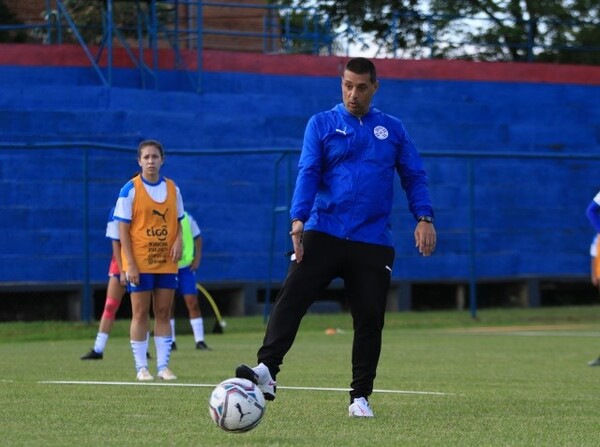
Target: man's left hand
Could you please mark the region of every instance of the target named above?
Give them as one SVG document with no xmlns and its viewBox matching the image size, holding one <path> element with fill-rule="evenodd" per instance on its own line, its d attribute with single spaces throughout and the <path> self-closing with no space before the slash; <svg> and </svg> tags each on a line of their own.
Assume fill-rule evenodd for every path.
<svg viewBox="0 0 600 447">
<path fill-rule="evenodd" d="M 417 225 L 414 232 L 415 240 L 415 245 L 423 256 L 428 256 L 432 254 L 435 249 L 436 243 L 436 232 L 433 224 L 425 221 L 420 221 Z"/>
</svg>

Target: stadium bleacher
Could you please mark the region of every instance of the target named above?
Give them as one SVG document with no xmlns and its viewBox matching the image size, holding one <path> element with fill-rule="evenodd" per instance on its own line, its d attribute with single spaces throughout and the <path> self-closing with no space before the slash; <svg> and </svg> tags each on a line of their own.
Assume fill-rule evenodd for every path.
<svg viewBox="0 0 600 447">
<path fill-rule="evenodd" d="M 96 290 L 104 285 L 110 250 L 104 236 L 106 216 L 121 186 L 137 168 L 134 148 L 142 138 L 159 138 L 168 149 L 164 173 L 179 182 L 186 205 L 200 221 L 206 243 L 199 280 L 214 290 L 227 313 L 260 313 L 266 285 L 277 288 L 287 267 L 282 255 L 288 248 L 286 207 L 308 116 L 331 107 L 340 100 L 339 71 L 345 58 L 207 52 L 200 94 L 185 87 L 187 74 L 176 70 L 161 71 L 157 88 L 142 88 L 137 70 L 123 66 L 113 71 L 113 85 L 107 89 L 77 55 L 70 63 L 66 55 L 76 53 L 73 48 L 49 47 L 41 53 L 36 45 L 4 45 L 0 55 L 0 162 L 4 195 L 1 205 L 6 239 L 0 246 L 0 295 L 43 285 L 78 289 L 87 272 Z M 427 286 L 453 289 L 450 302 L 439 293 L 438 306 L 464 306 L 465 288 L 474 274 L 480 283 L 501 285 L 480 298 L 480 304 L 541 305 L 554 301 L 548 294 L 564 283 L 575 284 L 588 296 L 595 291 L 585 288 L 589 266 L 588 248 L 593 232 L 582 212 L 599 187 L 597 176 L 600 150 L 600 68 L 449 61 L 379 60 L 381 86 L 374 105 L 401 118 L 424 158 L 430 178 L 440 244 L 434 257 L 421 259 L 412 246 L 413 222 L 399 186 L 393 220 L 397 254 L 390 303 L 392 311 L 436 307 L 435 292 L 423 290 Z M 291 152 L 280 164 L 278 150 Z M 424 303 L 418 297 L 434 295 Z"/>
</svg>

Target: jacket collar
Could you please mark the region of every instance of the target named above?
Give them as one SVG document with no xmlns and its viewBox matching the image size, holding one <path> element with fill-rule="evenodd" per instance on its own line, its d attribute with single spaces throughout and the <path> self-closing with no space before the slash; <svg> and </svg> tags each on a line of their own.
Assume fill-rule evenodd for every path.
<svg viewBox="0 0 600 447">
<path fill-rule="evenodd" d="M 359 119 L 360 118 L 356 116 L 350 113 L 346 108 L 343 103 L 340 103 L 335 106 L 332 110 L 345 116 L 352 117 Z M 374 113 L 378 111 L 377 110 L 371 103 L 368 113 L 360 117 L 361 120 L 366 118 L 370 116 Z"/>
</svg>

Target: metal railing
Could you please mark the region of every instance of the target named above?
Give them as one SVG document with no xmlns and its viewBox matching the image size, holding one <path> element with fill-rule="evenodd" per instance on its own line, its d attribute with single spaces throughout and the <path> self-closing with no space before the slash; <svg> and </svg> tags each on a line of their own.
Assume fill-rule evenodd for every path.
<svg viewBox="0 0 600 447">
<path fill-rule="evenodd" d="M 467 280 L 469 285 L 469 297 L 471 317 L 476 318 L 478 305 L 477 285 L 481 277 L 477 264 L 478 249 L 476 245 L 476 234 L 478 230 L 478 218 L 476 214 L 476 188 L 486 180 L 477 178 L 476 164 L 484 160 L 530 160 L 572 162 L 595 160 L 600 160 L 600 155 L 593 153 L 543 153 L 432 151 L 425 150 L 420 152 L 425 161 L 429 159 L 439 159 L 462 160 L 466 161 L 463 185 L 468 194 L 466 208 L 468 225 L 464 232 L 468 254 L 468 272 L 455 271 L 452 280 Z M 295 171 L 292 165 L 299 153 L 299 149 L 274 148 L 270 149 L 183 149 L 169 149 L 169 157 L 185 156 L 190 157 L 199 157 L 269 155 L 276 156 L 273 167 L 273 177 L 271 203 L 271 212 L 268 261 L 267 273 L 264 279 L 266 292 L 264 312 L 266 317 L 270 311 L 271 292 L 276 260 L 281 258 L 283 251 L 277 241 L 277 236 L 288 238 L 289 227 L 278 228 L 278 216 L 287 212 L 295 180 Z M 84 267 L 81 282 L 83 289 L 82 319 L 89 322 L 92 317 L 92 284 L 90 274 L 90 224 L 89 219 L 90 199 L 89 195 L 90 175 L 90 151 L 124 152 L 132 155 L 136 152 L 132 147 L 94 142 L 58 142 L 20 143 L 0 143 L 0 157 L 5 150 L 22 150 L 77 149 L 83 152 L 82 175 L 82 187 L 83 239 L 81 243 L 83 248 L 82 261 Z M 586 227 L 586 222 L 572 224 L 575 228 Z M 540 232 L 536 225 L 531 235 L 533 239 Z M 543 215 L 535 219 L 544 219 Z"/>
<path fill-rule="evenodd" d="M 81 12 L 73 9 L 67 0 L 45 0 L 45 11 L 40 11 L 40 17 L 28 19 L 26 24 L 0 24 L 0 33 L 26 32 L 26 41 L 47 44 L 75 43 L 80 45 L 101 83 L 106 86 L 112 86 L 113 54 L 115 47 L 122 48 L 129 59 L 140 72 L 143 88 L 156 87 L 156 74 L 159 67 L 160 50 L 167 49 L 172 52 L 174 63 L 172 69 L 188 71 L 191 89 L 201 91 L 202 50 L 207 48 L 288 54 L 297 53 L 317 55 L 357 55 L 363 42 L 378 47 L 373 39 L 348 24 L 334 28 L 328 17 L 312 7 L 288 7 L 266 4 L 249 4 L 191 0 L 106 0 L 93 2 L 102 12 L 98 17 L 87 15 L 83 21 Z M 391 43 L 389 47 L 370 52 L 381 57 L 437 58 L 454 48 L 472 48 L 474 57 L 488 46 L 521 52 L 523 61 L 534 61 L 538 53 L 548 50 L 599 53 L 600 45 L 551 47 L 535 36 L 534 27 L 541 26 L 539 21 L 522 21 L 517 24 L 510 18 L 505 18 L 506 26 L 517 26 L 526 31 L 524 41 L 475 42 L 466 35 L 458 38 L 450 33 L 442 34 L 438 32 L 438 23 L 450 23 L 461 29 L 477 24 L 485 27 L 492 20 L 485 17 L 452 17 L 414 13 L 394 13 L 385 39 Z M 411 48 L 399 48 L 397 41 L 406 20 L 419 22 L 426 37 L 422 43 L 417 43 Z M 194 64 L 185 57 L 190 51 L 194 55 Z M 101 66 L 100 61 L 105 54 L 107 62 Z"/>
</svg>

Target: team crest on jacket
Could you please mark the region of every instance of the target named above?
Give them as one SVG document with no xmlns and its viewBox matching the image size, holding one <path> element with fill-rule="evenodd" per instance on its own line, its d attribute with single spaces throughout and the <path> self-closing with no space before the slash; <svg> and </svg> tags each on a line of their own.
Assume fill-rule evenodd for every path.
<svg viewBox="0 0 600 447">
<path fill-rule="evenodd" d="M 376 138 L 380 140 L 384 140 L 384 139 L 388 138 L 388 130 L 383 126 L 379 125 L 375 127 L 373 131 Z"/>
</svg>

